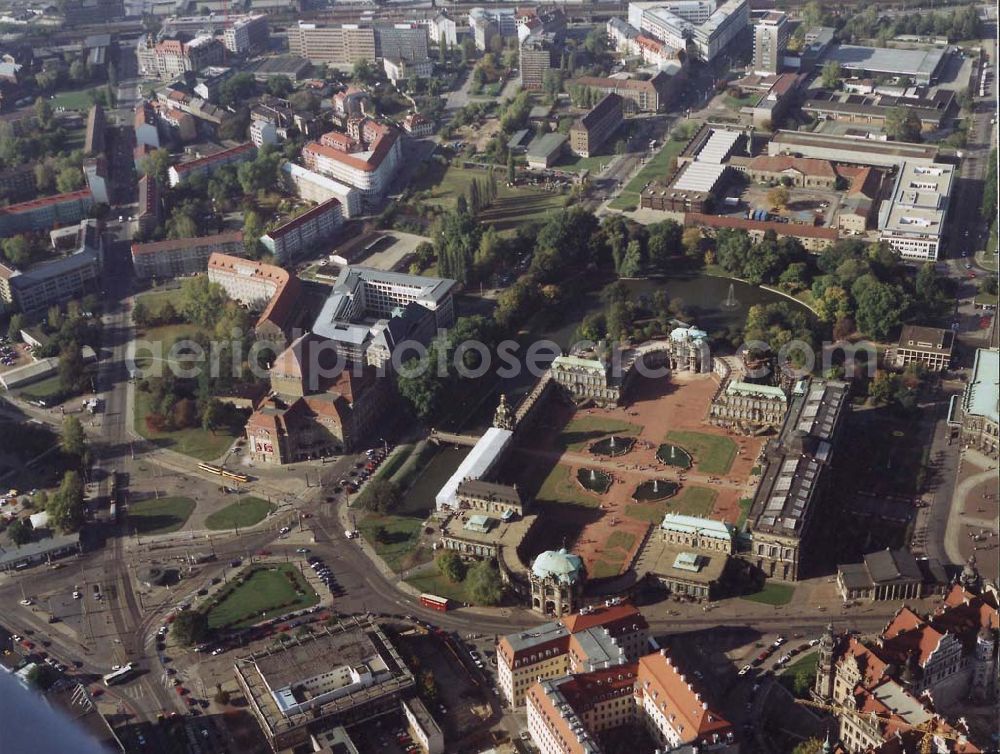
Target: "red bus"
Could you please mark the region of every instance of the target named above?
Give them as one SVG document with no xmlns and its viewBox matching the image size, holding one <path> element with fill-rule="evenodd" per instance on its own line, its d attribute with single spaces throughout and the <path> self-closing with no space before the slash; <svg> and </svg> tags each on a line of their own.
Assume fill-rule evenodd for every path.
<svg viewBox="0 0 1000 754">
<path fill-rule="evenodd" d="M 425 593 L 420 595 L 420 600 L 421 604 L 432 609 L 443 612 L 449 610 L 449 600 L 445 598 L 430 594 Z"/>
</svg>

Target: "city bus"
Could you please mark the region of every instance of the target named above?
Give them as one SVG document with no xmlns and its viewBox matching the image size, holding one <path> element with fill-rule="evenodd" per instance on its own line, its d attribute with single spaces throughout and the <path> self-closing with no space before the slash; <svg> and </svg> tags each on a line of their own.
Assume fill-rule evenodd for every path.
<svg viewBox="0 0 1000 754">
<path fill-rule="evenodd" d="M 425 593 L 420 595 L 419 599 L 421 604 L 432 609 L 443 612 L 449 610 L 449 599 L 430 594 Z"/>
<path fill-rule="evenodd" d="M 124 666 L 103 676 L 103 680 L 106 686 L 110 686 L 126 682 L 136 673 L 137 669 L 134 663 L 129 663 Z"/>
</svg>

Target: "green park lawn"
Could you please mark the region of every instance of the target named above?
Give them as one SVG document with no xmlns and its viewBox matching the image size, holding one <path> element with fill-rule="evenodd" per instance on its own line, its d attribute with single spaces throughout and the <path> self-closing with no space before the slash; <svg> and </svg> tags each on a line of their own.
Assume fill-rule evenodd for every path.
<svg viewBox="0 0 1000 754">
<path fill-rule="evenodd" d="M 549 473 L 541 485 L 535 497 L 540 502 L 578 505 L 591 508 L 596 508 L 600 506 L 602 497 L 594 493 L 589 493 L 582 488 L 576 479 L 573 469 L 568 466 L 557 464 Z"/>
<path fill-rule="evenodd" d="M 213 530 L 227 530 L 239 527 L 249 527 L 263 521 L 274 508 L 272 504 L 265 500 L 252 496 L 246 496 L 209 515 L 205 521 L 206 528 Z"/>
<path fill-rule="evenodd" d="M 497 198 L 493 205 L 482 210 L 479 215 L 481 221 L 499 231 L 515 231 L 520 223 L 543 219 L 551 212 L 565 207 L 565 195 L 529 187 L 507 188 L 506 183 L 506 169 L 502 166 L 496 166 Z M 419 175 L 415 177 L 411 187 L 416 192 L 428 192 L 428 196 L 419 198 L 421 204 L 454 208 L 458 195 L 467 195 L 474 180 L 488 179 L 488 170 L 468 169 L 453 165 L 445 166 L 433 160 L 427 162 Z"/>
<path fill-rule="evenodd" d="M 780 583 L 772 581 L 767 581 L 761 590 L 755 593 L 746 595 L 742 595 L 742 599 L 770 605 L 784 605 L 790 602 L 794 594 L 795 588 L 793 585 Z"/>
<path fill-rule="evenodd" d="M 686 140 L 680 141 L 669 139 L 657 154 L 653 156 L 632 180 L 628 183 L 617 197 L 609 203 L 608 208 L 625 211 L 629 211 L 638 207 L 640 199 L 640 193 L 646 184 L 655 179 L 666 180 L 668 168 L 673 158 L 679 155 L 687 142 Z"/>
<path fill-rule="evenodd" d="M 173 450 L 203 461 L 215 460 L 224 454 L 239 435 L 222 428 L 212 431 L 204 430 L 199 427 L 173 431 L 157 431 L 150 428 L 145 420 L 150 411 L 150 395 L 140 390 L 135 390 L 135 429 L 141 436 L 159 446 Z"/>
<path fill-rule="evenodd" d="M 138 295 L 136 298 L 136 303 L 140 302 L 147 308 L 151 315 L 155 316 L 159 315 L 164 305 L 170 302 L 178 311 L 181 306 L 181 287 L 171 287 L 169 288 L 156 288 Z"/>
<path fill-rule="evenodd" d="M 195 502 L 189 498 L 183 497 L 166 497 L 130 504 L 128 510 L 128 523 L 130 528 L 141 534 L 160 534 L 173 532 L 181 529 L 195 508 Z"/>
<path fill-rule="evenodd" d="M 73 91 L 61 92 L 56 94 L 50 103 L 53 109 L 62 107 L 68 110 L 89 110 L 93 103 L 92 93 L 94 92 L 106 90 L 106 86 L 101 85 L 93 87 Z"/>
<path fill-rule="evenodd" d="M 572 450 L 582 450 L 595 441 L 612 434 L 634 436 L 639 434 L 642 430 L 641 426 L 624 421 L 595 416 L 580 415 L 575 417 L 563 427 L 556 439 L 556 446 Z"/>
<path fill-rule="evenodd" d="M 255 567 L 246 580 L 224 593 L 220 602 L 209 608 L 207 615 L 210 628 L 229 627 L 241 627 L 317 604 L 320 598 L 293 564 L 281 564 L 276 566 Z"/>
<path fill-rule="evenodd" d="M 567 153 L 554 167 L 558 169 L 567 170 L 573 170 L 579 172 L 587 169 L 592 175 L 598 173 L 609 163 L 615 158 L 615 154 L 604 154 L 587 157 L 583 157 Z"/>
<path fill-rule="evenodd" d="M 427 593 L 442 597 L 459 602 L 469 602 L 464 581 L 454 582 L 439 572 L 436 567 L 431 567 L 424 572 L 407 578 L 404 582 L 423 593 Z"/>
<path fill-rule="evenodd" d="M 432 555 L 429 549 L 416 546 L 422 529 L 423 517 L 388 515 L 371 513 L 358 523 L 358 529 L 368 543 L 393 571 L 398 573 L 430 560 Z M 385 541 L 379 541 L 376 534 L 380 526 L 386 529 Z"/>
<path fill-rule="evenodd" d="M 45 401 L 47 405 L 53 405 L 63 397 L 64 393 L 61 377 L 57 374 L 50 377 L 15 390 L 19 397 L 26 400 L 40 400 Z"/>
<path fill-rule="evenodd" d="M 700 472 L 708 474 L 722 475 L 728 473 L 736 456 L 738 448 L 735 442 L 727 437 L 706 434 L 694 431 L 686 431 L 676 430 L 668 432 L 665 441 L 674 443 L 682 447 L 693 456 L 696 469 Z"/>
<path fill-rule="evenodd" d="M 685 485 L 677 495 L 662 501 L 647 503 L 635 503 L 627 505 L 625 509 L 625 515 L 636 520 L 658 525 L 667 513 L 705 517 L 709 516 L 713 508 L 717 495 L 717 491 L 706 487 Z"/>
</svg>

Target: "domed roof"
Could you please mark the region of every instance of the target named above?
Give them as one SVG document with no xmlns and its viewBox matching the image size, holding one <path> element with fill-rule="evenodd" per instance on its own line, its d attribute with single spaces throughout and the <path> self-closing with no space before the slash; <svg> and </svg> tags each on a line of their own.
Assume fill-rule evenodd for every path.
<svg viewBox="0 0 1000 754">
<path fill-rule="evenodd" d="M 578 556 L 569 552 L 564 548 L 557 551 L 552 550 L 540 553 L 536 558 L 532 566 L 532 573 L 539 578 L 555 578 L 562 583 L 575 583 L 579 578 L 583 568 L 583 560 Z"/>
</svg>

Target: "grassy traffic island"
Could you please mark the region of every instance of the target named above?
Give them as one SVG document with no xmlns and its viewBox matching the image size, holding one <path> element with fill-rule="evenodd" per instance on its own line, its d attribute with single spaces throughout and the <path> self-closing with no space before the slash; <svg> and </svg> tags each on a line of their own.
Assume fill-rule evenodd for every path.
<svg viewBox="0 0 1000 754">
<path fill-rule="evenodd" d="M 183 497 L 165 497 L 157 499 L 152 499 L 130 504 L 128 510 L 128 526 L 139 534 L 163 534 L 177 531 L 182 528 L 195 508 L 195 502 L 189 498 Z"/>
<path fill-rule="evenodd" d="M 499 604 L 503 598 L 504 593 L 499 572 L 495 564 L 488 560 L 469 562 L 463 561 L 455 551 L 445 550 L 438 555 L 434 564 L 422 572 L 405 579 L 406 583 L 423 593 L 430 593 L 456 602 L 479 606 L 491 606 Z"/>
<path fill-rule="evenodd" d="M 212 599 L 207 607 L 208 628 L 215 630 L 246 627 L 261 621 L 318 604 L 320 598 L 294 564 L 254 565 L 243 571 L 230 582 L 229 586 Z"/>
<path fill-rule="evenodd" d="M 244 496 L 237 501 L 226 506 L 208 516 L 205 521 L 205 527 L 211 530 L 227 530 L 242 527 L 251 527 L 261 522 L 275 509 L 274 505 L 263 499 L 253 496 Z"/>
</svg>

